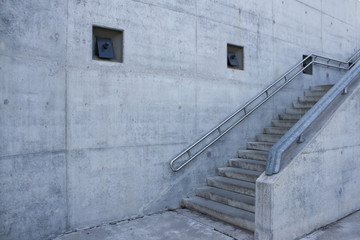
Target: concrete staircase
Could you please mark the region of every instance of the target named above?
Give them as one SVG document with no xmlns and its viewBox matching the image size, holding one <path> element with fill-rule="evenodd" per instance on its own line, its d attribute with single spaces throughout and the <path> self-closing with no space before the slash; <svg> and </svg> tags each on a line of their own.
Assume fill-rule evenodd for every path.
<svg viewBox="0 0 360 240">
<path fill-rule="evenodd" d="M 246 150 L 238 150 L 238 158 L 228 160 L 228 167 L 218 168 L 218 176 L 206 178 L 207 186 L 196 189 L 194 197 L 183 199 L 183 205 L 188 208 L 192 209 L 248 230 L 254 231 L 255 225 L 255 208 L 256 180 L 265 170 L 268 152 L 273 145 L 333 86 L 331 85 L 312 86 L 304 94 L 304 96 L 299 97 L 297 102 L 293 102 L 292 108 L 287 108 L 283 114 L 279 114 L 278 119 L 273 119 L 270 127 L 265 127 L 263 133 L 256 135 L 256 141 L 248 142 Z"/>
</svg>

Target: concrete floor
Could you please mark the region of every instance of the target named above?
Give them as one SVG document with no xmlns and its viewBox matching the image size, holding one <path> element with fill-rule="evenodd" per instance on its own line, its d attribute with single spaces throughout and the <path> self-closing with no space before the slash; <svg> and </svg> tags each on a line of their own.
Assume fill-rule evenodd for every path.
<svg viewBox="0 0 360 240">
<path fill-rule="evenodd" d="M 306 237 L 300 240 L 360 240 L 360 211 L 358 211 L 342 219 L 314 232 Z"/>
<path fill-rule="evenodd" d="M 211 239 L 226 240 L 240 239 L 243 240 L 252 240 L 254 235 L 250 232 L 236 228 L 232 225 L 217 221 L 204 215 L 185 209 L 179 209 L 175 211 L 170 211 L 132 220 L 123 221 L 112 225 L 109 224 L 87 230 L 84 230 L 64 235 L 55 239 L 58 240 L 170 240 L 181 240 L 207 240 Z"/>
<path fill-rule="evenodd" d="M 211 239 L 222 240 L 253 240 L 253 233 L 235 227 L 229 224 L 217 221 L 204 215 L 185 209 L 179 209 L 175 211 L 170 211 L 132 220 L 128 220 L 80 231 L 67 234 L 57 237 L 56 240 L 145 240 L 175 240 L 179 239 L 194 240 L 207 240 Z M 337 240 L 341 239 L 348 240 L 360 240 L 360 210 L 341 220 L 331 224 L 299 240 Z"/>
</svg>

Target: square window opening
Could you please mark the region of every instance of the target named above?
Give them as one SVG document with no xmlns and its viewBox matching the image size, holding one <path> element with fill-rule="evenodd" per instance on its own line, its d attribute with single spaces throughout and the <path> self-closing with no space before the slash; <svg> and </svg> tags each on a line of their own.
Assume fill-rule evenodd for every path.
<svg viewBox="0 0 360 240">
<path fill-rule="evenodd" d="M 119 30 L 97 26 L 93 26 L 92 31 L 92 60 L 106 61 L 117 62 L 123 63 L 123 34 L 124 36 L 123 30 Z"/>
<path fill-rule="evenodd" d="M 244 70 L 244 47 L 230 44 L 227 44 L 227 64 L 228 68 L 242 70 Z"/>
</svg>

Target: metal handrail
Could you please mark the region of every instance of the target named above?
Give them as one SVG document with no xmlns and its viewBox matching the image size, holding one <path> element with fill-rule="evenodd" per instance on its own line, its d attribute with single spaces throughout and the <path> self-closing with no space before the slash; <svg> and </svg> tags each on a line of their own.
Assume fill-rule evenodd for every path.
<svg viewBox="0 0 360 240">
<path fill-rule="evenodd" d="M 313 54 L 309 55 L 295 65 L 283 75 L 268 86 L 244 105 L 241 107 L 211 130 L 184 150 L 170 161 L 170 167 L 172 171 L 176 172 L 180 170 L 188 164 L 194 159 L 227 133 L 251 114 L 269 99 L 289 83 L 295 78 L 304 70 L 312 64 L 318 64 L 324 66 L 335 68 L 342 70 L 347 70 L 352 67 L 349 63 L 354 57 L 360 53 L 359 51 L 353 55 L 348 62 L 346 62 Z M 211 141 L 204 146 L 194 154 L 192 156 L 191 150 L 204 141 L 211 135 L 217 131 L 219 136 L 214 137 Z M 243 111 L 243 115 L 234 123 L 229 126 L 225 130 L 221 131 L 222 127 L 231 120 L 238 116 Z M 184 162 L 178 167 L 174 167 L 174 163 L 186 154 L 188 155 L 188 159 Z M 265 98 L 257 104 L 250 110 L 246 109 L 250 107 L 250 105 L 263 96 L 265 96 Z M 274 91 L 270 93 L 270 90 L 282 80 L 286 80 L 280 85 Z M 299 66 L 303 65 L 308 59 L 312 60 L 304 66 L 300 70 L 295 71 Z M 359 55 L 357 59 L 358 61 L 360 56 Z"/>
<path fill-rule="evenodd" d="M 303 139 L 305 130 L 313 123 L 334 100 L 338 96 L 341 94 L 346 94 L 348 90 L 348 86 L 360 75 L 360 66 L 358 66 L 353 71 L 348 73 L 327 92 L 306 114 L 284 135 L 279 139 L 269 151 L 266 167 L 266 174 L 269 175 L 275 174 L 279 172 L 281 167 L 281 162 L 283 153 L 294 143 L 301 137 Z M 360 55 L 352 58 L 348 61 L 348 70 L 354 66 L 360 59 Z"/>
</svg>

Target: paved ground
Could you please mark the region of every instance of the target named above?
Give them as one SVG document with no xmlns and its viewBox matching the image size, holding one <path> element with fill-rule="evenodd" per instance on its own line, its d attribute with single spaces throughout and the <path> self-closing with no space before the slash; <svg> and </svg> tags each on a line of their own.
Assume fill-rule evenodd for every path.
<svg viewBox="0 0 360 240">
<path fill-rule="evenodd" d="M 207 240 L 211 239 L 222 240 L 231 240 L 235 239 L 244 240 L 253 240 L 253 234 L 247 231 L 235 228 L 234 226 L 214 220 L 201 214 L 184 209 L 180 209 L 175 211 L 168 211 L 160 214 L 156 214 L 128 221 L 123 221 L 113 225 L 107 225 L 64 235 L 55 239 L 58 240 L 181 240 Z"/>
<path fill-rule="evenodd" d="M 311 234 L 306 237 L 301 239 L 302 240 L 360 240 L 360 211 L 358 211 L 342 219 L 323 228 Z"/>
<path fill-rule="evenodd" d="M 55 240 L 179 240 L 207 240 L 211 239 L 218 240 L 253 240 L 253 233 L 236 228 L 231 225 L 217 221 L 204 215 L 184 209 L 166 212 L 132 220 L 128 220 L 112 224 L 105 225 L 60 236 Z M 360 211 L 355 213 L 337 222 L 331 224 L 309 235 L 301 240 L 360 240 Z"/>
</svg>

